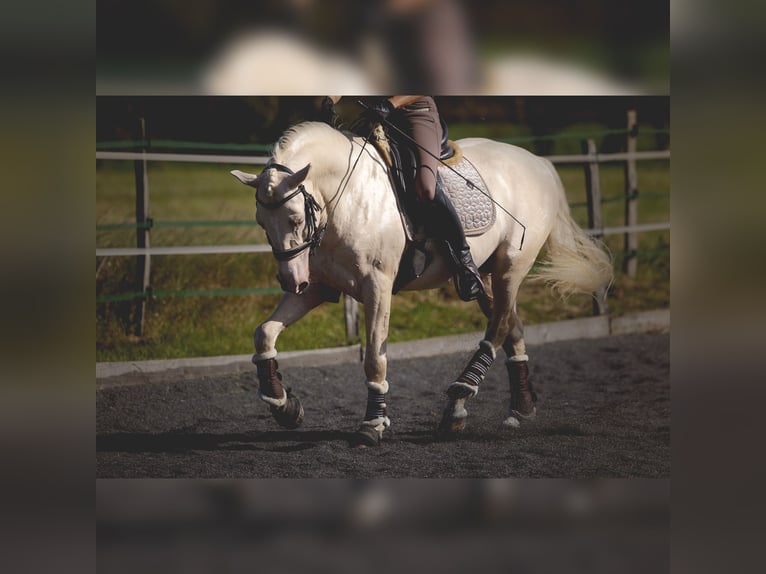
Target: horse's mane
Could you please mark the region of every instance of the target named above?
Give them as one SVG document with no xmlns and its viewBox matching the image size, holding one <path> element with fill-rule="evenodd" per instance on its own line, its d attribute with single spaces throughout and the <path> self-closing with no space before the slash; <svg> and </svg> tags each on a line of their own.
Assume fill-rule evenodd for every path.
<svg viewBox="0 0 766 574">
<path fill-rule="evenodd" d="M 275 144 L 273 155 L 278 162 L 288 150 L 293 150 L 307 143 L 332 137 L 331 134 L 342 136 L 341 132 L 324 123 L 311 121 L 306 121 L 291 127 L 286 130 Z"/>
</svg>

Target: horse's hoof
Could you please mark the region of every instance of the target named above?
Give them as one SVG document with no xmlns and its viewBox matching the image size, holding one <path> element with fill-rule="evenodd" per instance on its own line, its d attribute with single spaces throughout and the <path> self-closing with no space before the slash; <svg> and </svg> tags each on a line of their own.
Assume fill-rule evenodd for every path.
<svg viewBox="0 0 766 574">
<path fill-rule="evenodd" d="M 450 434 L 455 434 L 462 433 L 466 428 L 466 419 L 454 419 L 450 421 L 446 424 L 442 426 L 443 430 Z"/>
<path fill-rule="evenodd" d="M 437 437 L 444 438 L 448 438 L 452 435 L 459 434 L 465 430 L 468 413 L 464 406 L 466 397 L 456 399 L 451 398 L 444 410 L 441 420 L 437 429 Z M 462 392 L 465 390 L 463 385 L 457 385 L 453 384 L 448 391 L 448 395 L 451 391 L 457 392 Z"/>
<path fill-rule="evenodd" d="M 351 437 L 350 442 L 351 446 L 355 448 L 362 448 L 379 446 L 382 437 L 382 433 L 378 431 L 373 427 L 368 425 L 361 425 Z"/>
<path fill-rule="evenodd" d="M 511 428 L 519 428 L 522 421 L 527 422 L 531 422 L 535 420 L 536 416 L 536 409 L 534 406 L 530 414 L 523 414 L 516 410 L 512 410 L 509 416 L 502 423 L 504 427 Z"/>
<path fill-rule="evenodd" d="M 298 398 L 292 395 L 289 389 L 287 391 L 287 400 L 284 406 L 280 407 L 272 406 L 270 408 L 272 415 L 278 424 L 284 428 L 291 430 L 298 428 L 301 424 L 304 416 L 304 410 Z"/>
<path fill-rule="evenodd" d="M 466 417 L 459 418 L 455 418 L 446 412 L 437 429 L 437 437 L 439 438 L 446 439 L 463 432 L 466 427 Z"/>
<path fill-rule="evenodd" d="M 503 426 L 509 428 L 519 428 L 520 426 L 520 422 L 517 418 L 513 416 L 508 416 L 502 423 Z"/>
</svg>

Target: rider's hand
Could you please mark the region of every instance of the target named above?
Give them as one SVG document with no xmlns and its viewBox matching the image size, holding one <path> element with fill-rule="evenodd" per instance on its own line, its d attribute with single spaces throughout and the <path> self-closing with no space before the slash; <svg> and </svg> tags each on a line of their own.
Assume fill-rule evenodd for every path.
<svg viewBox="0 0 766 574">
<path fill-rule="evenodd" d="M 322 116 L 322 120 L 332 126 L 337 128 L 339 124 L 339 117 L 335 109 L 333 100 L 327 95 L 322 101 L 321 108 Z"/>
<path fill-rule="evenodd" d="M 387 119 L 387 118 L 394 109 L 394 107 L 391 102 L 387 99 L 384 98 L 379 100 L 368 108 L 372 114 L 376 119 L 383 120 Z"/>
</svg>

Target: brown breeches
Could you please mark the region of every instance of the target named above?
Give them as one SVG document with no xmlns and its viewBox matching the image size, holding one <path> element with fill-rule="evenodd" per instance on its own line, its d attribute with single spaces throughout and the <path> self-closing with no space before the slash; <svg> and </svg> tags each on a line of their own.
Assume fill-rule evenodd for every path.
<svg viewBox="0 0 766 574">
<path fill-rule="evenodd" d="M 418 168 L 416 178 L 416 192 L 420 200 L 428 202 L 432 201 L 435 193 L 436 177 L 441 146 L 442 130 L 437 109 L 434 100 L 430 96 L 426 96 L 409 105 L 399 109 L 406 118 L 409 134 L 423 149 L 417 148 L 418 156 Z"/>
</svg>

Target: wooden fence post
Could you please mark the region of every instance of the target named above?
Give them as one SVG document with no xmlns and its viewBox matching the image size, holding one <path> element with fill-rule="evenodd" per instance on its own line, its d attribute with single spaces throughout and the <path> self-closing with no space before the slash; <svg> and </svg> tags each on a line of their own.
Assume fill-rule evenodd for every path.
<svg viewBox="0 0 766 574">
<path fill-rule="evenodd" d="M 151 223 L 148 176 L 146 159 L 134 160 L 134 169 L 136 185 L 136 239 L 138 248 L 148 248 L 150 244 L 150 227 Z M 150 256 L 148 254 L 136 256 L 136 284 L 139 291 L 145 294 L 150 286 L 150 279 L 151 263 Z M 143 332 L 147 300 L 145 297 L 138 300 L 135 306 L 134 321 L 134 335 L 141 337 Z M 146 142 L 146 131 L 145 118 L 140 117 L 139 133 L 142 141 Z M 146 154 L 146 144 L 144 143 L 141 150 Z"/>
<path fill-rule="evenodd" d="M 636 159 L 629 156 L 625 164 L 625 227 L 631 227 L 637 225 L 638 206 L 637 199 L 638 193 Z M 623 272 L 632 278 L 636 275 L 637 267 L 638 235 L 634 232 L 625 232 L 624 240 Z M 628 132 L 627 143 L 627 154 L 632 154 L 636 152 L 638 127 L 637 120 L 637 112 L 630 109 L 627 113 Z"/>
<path fill-rule="evenodd" d="M 582 142 L 583 153 L 589 156 L 589 161 L 585 166 L 586 194 L 588 214 L 588 227 L 598 231 L 594 236 L 600 239 L 603 237 L 603 225 L 601 203 L 600 179 L 596 145 L 594 139 L 589 139 Z M 606 290 L 602 289 L 594 294 L 593 307 L 593 315 L 607 315 Z"/>
</svg>

